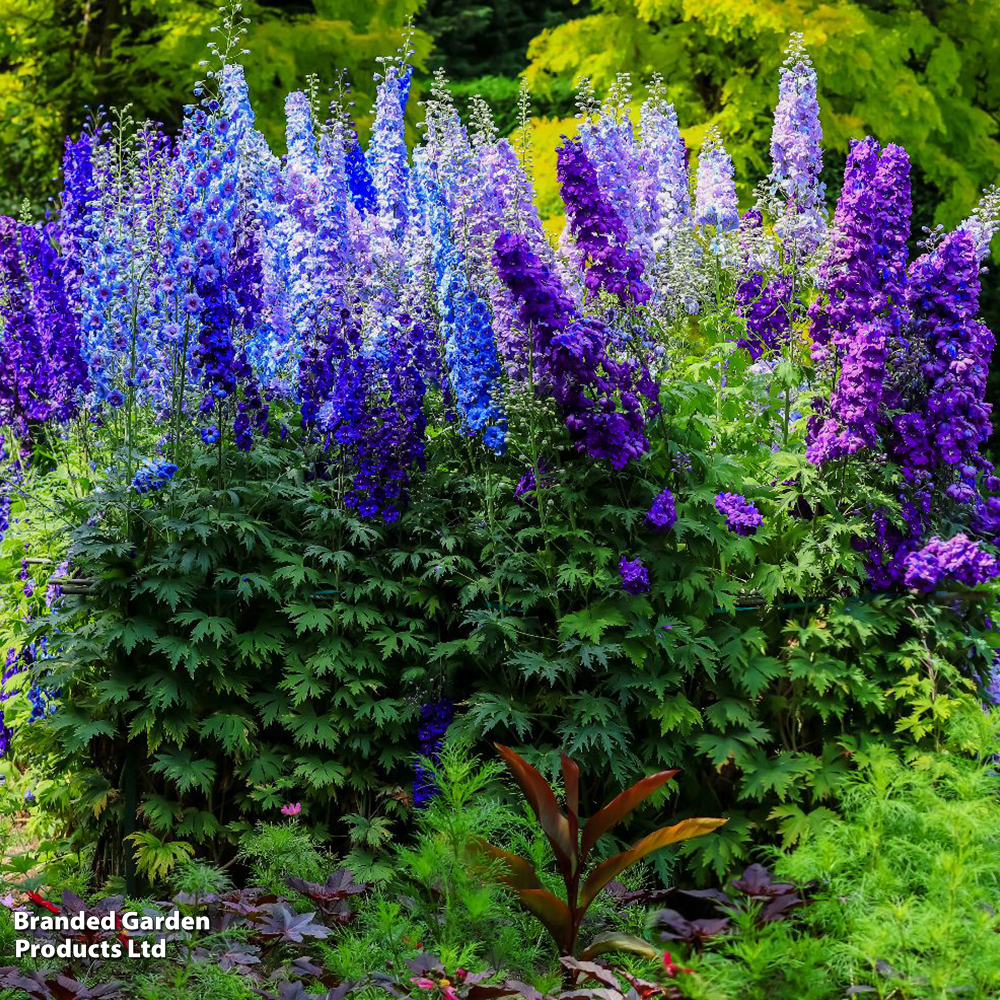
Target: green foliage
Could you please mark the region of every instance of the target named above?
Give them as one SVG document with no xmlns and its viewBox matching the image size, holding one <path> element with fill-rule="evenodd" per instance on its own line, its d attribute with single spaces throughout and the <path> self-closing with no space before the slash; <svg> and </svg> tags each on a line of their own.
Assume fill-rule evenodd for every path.
<svg viewBox="0 0 1000 1000">
<path fill-rule="evenodd" d="M 212 894 L 221 894 L 234 887 L 227 873 L 217 866 L 203 861 L 191 859 L 177 863 L 170 876 L 171 887 L 178 893 L 184 893 L 192 897 L 196 903 L 205 896 Z"/>
<path fill-rule="evenodd" d="M 331 866 L 314 845 L 306 830 L 294 822 L 278 824 L 262 824 L 241 839 L 240 856 L 249 866 L 253 874 L 253 884 L 262 886 L 275 895 L 288 895 L 286 881 L 290 876 L 317 882 L 324 882 Z"/>
<path fill-rule="evenodd" d="M 482 867 L 469 852 L 474 841 L 487 836 L 506 845 L 527 843 L 545 849 L 544 839 L 537 835 L 535 826 L 504 803 L 499 764 L 481 762 L 463 741 L 449 738 L 432 770 L 440 794 L 416 814 L 413 844 L 388 850 L 383 857 L 388 875 L 373 894 L 359 903 L 357 922 L 333 945 L 325 945 L 327 968 L 339 978 L 352 979 L 387 968 L 402 969 L 405 959 L 415 957 L 421 950 L 434 952 L 449 968 L 493 966 L 531 976 L 547 953 L 542 936 L 527 914 L 511 911 L 507 890 L 491 879 L 484 879 Z"/>
<path fill-rule="evenodd" d="M 257 995 L 247 977 L 237 972 L 224 972 L 217 965 L 192 963 L 185 967 L 172 967 L 167 972 L 139 980 L 135 986 L 135 996 L 141 1000 L 189 1000 L 194 997 L 202 997 L 214 1000 L 250 1000 Z"/>
<path fill-rule="evenodd" d="M 980 752 L 971 757 L 953 749 L 935 753 L 895 752 L 880 744 L 857 756 L 857 767 L 840 789 L 842 816 L 828 814 L 804 833 L 794 851 L 775 854 L 776 877 L 814 885 L 810 903 L 790 922 L 759 926 L 747 913 L 733 936 L 716 940 L 705 954 L 689 958 L 697 967 L 692 997 L 736 1000 L 835 1000 L 855 986 L 865 995 L 896 1000 L 940 1000 L 958 994 L 979 1000 L 995 997 L 1000 979 L 1000 950 L 995 942 L 1000 923 L 996 908 L 1000 862 L 1000 779 L 995 769 L 996 713 L 990 718 L 965 718 L 951 728 L 956 734 L 965 729 L 961 743 L 976 739 Z"/>
<path fill-rule="evenodd" d="M 852 756 L 874 740 L 916 740 L 932 747 L 975 696 L 978 679 L 992 660 L 991 586 L 928 601 L 864 591 L 865 570 L 855 542 L 871 533 L 871 509 L 896 510 L 893 467 L 855 462 L 822 476 L 800 456 L 795 383 L 756 375 L 727 339 L 740 320 L 721 310 L 711 319 L 683 319 L 665 342 L 697 345 L 700 355 L 678 355 L 662 390 L 662 433 L 644 461 L 616 474 L 575 460 L 550 406 L 534 400 L 510 406 L 509 456 L 498 459 L 447 430 L 428 441 L 427 471 L 414 481 L 409 508 L 394 526 L 364 523 L 342 508 L 343 481 L 318 475 L 316 462 L 274 439 L 233 460 L 197 450 L 166 492 L 144 499 L 113 480 L 81 501 L 39 476 L 37 548 L 55 559 L 71 544 L 73 587 L 49 613 L 40 604 L 52 563 L 35 570 L 36 596 L 28 600 L 18 578 L 20 553 L 6 545 L 0 635 L 3 649 L 46 639 L 48 656 L 14 681 L 62 689 L 59 711 L 33 724 L 23 692 L 4 703 L 20 765 L 30 764 L 39 824 L 68 824 L 74 849 L 90 845 L 96 883 L 123 872 L 122 840 L 139 826 L 162 844 L 189 843 L 214 861 L 228 860 L 251 825 L 276 820 L 282 805 L 297 801 L 318 843 L 346 834 L 355 876 L 385 883 L 388 841 L 406 813 L 421 702 L 446 691 L 462 708 L 454 727 L 471 739 L 513 743 L 547 778 L 557 773 L 559 749 L 590 761 L 588 799 L 600 802 L 653 771 L 679 767 L 678 800 L 694 814 L 728 817 L 719 833 L 691 845 L 690 863 L 705 877 L 745 862 L 754 840 L 778 833 L 794 841 L 817 809 L 829 808 Z M 765 524 L 752 538 L 728 533 L 712 499 L 736 484 L 759 505 Z M 642 523 L 652 499 L 667 484 L 675 494 L 679 519 L 669 534 L 652 534 Z M 617 568 L 621 555 L 642 556 L 654 585 L 647 596 L 623 592 Z M 514 499 L 518 478 L 543 460 L 540 494 Z M 655 827 L 646 808 L 623 835 L 631 843 Z"/>
<path fill-rule="evenodd" d="M 488 75 L 495 77 L 514 77 L 523 69 L 528 42 L 540 31 L 559 24 L 581 11 L 574 0 L 493 0 L 487 3 L 472 4 L 464 0 L 426 0 L 418 24 L 434 38 L 433 64 L 442 64 L 450 75 L 459 80 L 471 80 Z"/>
<path fill-rule="evenodd" d="M 133 845 L 137 867 L 139 872 L 155 882 L 166 876 L 178 863 L 194 854 L 194 846 L 182 841 L 163 842 L 150 831 L 136 831 L 125 838 Z"/>
<path fill-rule="evenodd" d="M 904 997 L 938 997 L 964 987 L 966 995 L 990 998 L 1000 987 L 1000 952 L 995 943 L 1000 924 L 995 905 L 1000 887 L 1000 810 L 996 804 L 1000 784 L 989 752 L 976 764 L 954 754 L 909 754 L 905 761 L 884 748 L 874 748 L 859 761 L 861 767 L 841 793 L 843 817 L 826 823 L 785 860 L 780 873 L 798 879 L 821 879 L 821 892 L 808 913 L 809 927 L 827 939 L 827 966 L 847 984 L 870 984 L 886 993 L 888 985 L 879 974 L 878 963 L 888 963 L 908 985 L 896 987 Z"/>
</svg>

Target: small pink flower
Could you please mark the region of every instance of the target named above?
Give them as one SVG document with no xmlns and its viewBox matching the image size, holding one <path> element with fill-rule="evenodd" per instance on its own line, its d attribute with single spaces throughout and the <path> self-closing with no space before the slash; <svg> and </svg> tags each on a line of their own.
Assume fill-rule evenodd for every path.
<svg viewBox="0 0 1000 1000">
<path fill-rule="evenodd" d="M 411 977 L 411 981 L 413 982 L 422 989 L 435 989 L 437 984 L 432 980 L 425 978 Z"/>
<path fill-rule="evenodd" d="M 296 816 L 301 813 L 302 806 L 300 802 L 283 806 L 280 811 L 284 815 L 290 817 Z"/>
</svg>

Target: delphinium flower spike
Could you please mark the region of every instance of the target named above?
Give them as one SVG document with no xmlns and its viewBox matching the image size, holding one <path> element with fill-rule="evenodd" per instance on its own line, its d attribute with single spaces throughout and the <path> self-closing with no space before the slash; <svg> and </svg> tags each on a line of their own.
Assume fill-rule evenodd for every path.
<svg viewBox="0 0 1000 1000">
<path fill-rule="evenodd" d="M 804 47 L 802 33 L 792 33 L 781 72 L 778 103 L 775 110 L 771 141 L 772 169 L 770 179 L 783 205 L 784 211 L 775 224 L 775 231 L 783 238 L 789 255 L 800 259 L 808 256 L 819 246 L 826 228 L 824 203 L 825 187 L 821 179 L 822 165 L 822 134 L 817 96 L 817 76 Z"/>
</svg>

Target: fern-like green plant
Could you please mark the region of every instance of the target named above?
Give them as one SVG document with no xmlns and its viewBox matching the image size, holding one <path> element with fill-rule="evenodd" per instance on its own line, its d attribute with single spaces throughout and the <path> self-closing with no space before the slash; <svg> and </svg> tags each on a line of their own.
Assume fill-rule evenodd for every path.
<svg viewBox="0 0 1000 1000">
<path fill-rule="evenodd" d="M 126 838 L 133 846 L 135 859 L 138 871 L 152 881 L 164 878 L 181 862 L 192 857 L 195 849 L 191 844 L 181 841 L 163 841 L 148 831 L 136 831 Z"/>
</svg>

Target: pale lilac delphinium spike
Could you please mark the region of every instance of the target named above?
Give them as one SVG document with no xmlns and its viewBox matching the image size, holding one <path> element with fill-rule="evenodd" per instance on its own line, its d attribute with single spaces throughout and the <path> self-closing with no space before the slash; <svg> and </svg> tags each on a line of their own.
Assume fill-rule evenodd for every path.
<svg viewBox="0 0 1000 1000">
<path fill-rule="evenodd" d="M 691 227 L 691 201 L 685 144 L 680 134 L 677 116 L 673 106 L 664 96 L 662 80 L 655 78 L 648 98 L 640 109 L 640 123 L 641 135 L 639 147 L 646 184 L 643 189 L 647 213 L 656 222 L 652 237 L 652 247 L 655 254 L 660 255 L 682 227 Z"/>
<path fill-rule="evenodd" d="M 718 130 L 713 126 L 709 131 L 703 144 L 698 164 L 696 188 L 695 221 L 700 226 L 713 227 L 717 233 L 729 232 L 739 226 L 739 217 L 733 163 L 721 140 Z"/>
<path fill-rule="evenodd" d="M 984 192 L 980 201 L 969 216 L 956 229 L 968 232 L 974 244 L 977 259 L 982 262 L 989 253 L 992 240 L 1000 228 L 1000 188 L 993 185 Z"/>
<path fill-rule="evenodd" d="M 317 179 L 319 163 L 316 145 L 315 127 L 308 96 L 303 92 L 293 92 L 287 95 L 285 103 L 287 156 L 283 179 L 282 200 L 287 220 L 288 234 L 285 250 L 287 258 L 290 317 L 299 339 L 307 338 L 316 325 L 319 289 L 315 273 L 314 233 L 316 224 L 315 210 L 320 194 Z"/>
<path fill-rule="evenodd" d="M 639 156 L 643 171 L 636 195 L 643 201 L 645 216 L 650 227 L 650 245 L 653 258 L 647 270 L 647 280 L 654 292 L 654 302 L 672 314 L 680 310 L 695 314 L 709 292 L 712 279 L 708 268 L 704 268 L 705 255 L 694 229 L 686 146 L 679 130 L 677 115 L 672 104 L 667 100 L 662 79 L 655 75 L 647 98 L 640 110 Z"/>
<path fill-rule="evenodd" d="M 801 33 L 792 33 L 781 72 L 778 103 L 775 111 L 770 146 L 772 162 L 770 181 L 785 210 L 775 223 L 775 230 L 783 240 L 789 256 L 799 260 L 812 254 L 820 244 L 826 229 L 824 201 L 825 187 L 821 179 L 822 163 L 822 133 L 817 95 L 817 76 L 804 47 Z"/>
<path fill-rule="evenodd" d="M 406 181 L 409 168 L 408 152 L 406 143 L 404 106 L 401 97 L 404 88 L 408 93 L 410 76 L 407 63 L 403 59 L 384 60 L 382 72 L 378 79 L 374 119 L 367 157 L 375 192 L 378 212 L 382 219 L 384 228 L 391 233 L 399 233 L 405 221 L 406 209 Z"/>
</svg>

